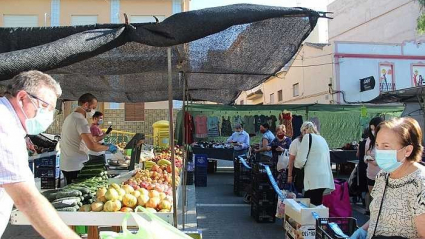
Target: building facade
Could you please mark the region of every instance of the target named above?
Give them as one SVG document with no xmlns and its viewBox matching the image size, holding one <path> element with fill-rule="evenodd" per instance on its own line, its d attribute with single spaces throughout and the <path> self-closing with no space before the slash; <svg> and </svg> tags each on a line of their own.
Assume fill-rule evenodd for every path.
<svg viewBox="0 0 425 239">
<path fill-rule="evenodd" d="M 0 0 L 0 27 L 32 27 L 55 26 L 71 26 L 110 23 L 125 23 L 124 14 L 127 14 L 129 23 L 136 23 L 155 22 L 154 16 L 160 21 L 176 13 L 189 10 L 189 0 Z M 109 122 L 115 129 L 121 131 L 137 132 L 144 133 L 148 135 L 152 134 L 152 124 L 157 121 L 162 120 L 168 120 L 168 102 L 159 102 L 145 103 L 141 102 L 136 104 L 104 103 L 100 102 L 98 105 L 98 110 L 104 113 L 105 128 Z M 61 114 L 56 115 L 55 121 L 48 130 L 47 132 L 53 134 L 60 134 L 61 130 L 62 124 L 67 115 L 73 111 L 77 105 L 76 102 L 67 102 L 62 106 L 63 110 Z M 175 109 L 174 114 L 179 110 Z M 150 142 L 149 137 L 146 141 Z"/>
</svg>

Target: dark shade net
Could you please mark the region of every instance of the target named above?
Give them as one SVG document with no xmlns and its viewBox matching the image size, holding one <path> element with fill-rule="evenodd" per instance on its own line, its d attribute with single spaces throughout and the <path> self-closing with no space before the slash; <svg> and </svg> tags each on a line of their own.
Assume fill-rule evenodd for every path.
<svg viewBox="0 0 425 239">
<path fill-rule="evenodd" d="M 6 80 L 25 70 L 36 69 L 50 73 L 60 82 L 63 89 L 63 99 L 75 100 L 83 93 L 91 92 L 97 96 L 100 101 L 121 102 L 150 102 L 168 99 L 167 88 L 167 47 L 172 46 L 174 99 L 182 99 L 182 90 L 183 82 L 179 80 L 178 72 L 183 72 L 188 82 L 188 93 L 193 100 L 205 100 L 223 103 L 231 103 L 241 91 L 250 89 L 260 84 L 266 79 L 280 70 L 294 55 L 303 41 L 310 33 L 317 23 L 318 13 L 308 9 L 275 7 L 244 4 L 179 13 L 172 16 L 160 23 L 138 24 L 111 24 L 71 27 L 15 28 L 0 28 L 0 80 Z"/>
</svg>

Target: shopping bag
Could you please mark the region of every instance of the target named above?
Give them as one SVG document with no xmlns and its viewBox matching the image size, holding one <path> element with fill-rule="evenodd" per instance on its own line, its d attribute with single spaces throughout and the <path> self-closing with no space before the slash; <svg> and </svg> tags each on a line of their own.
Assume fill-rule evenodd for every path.
<svg viewBox="0 0 425 239">
<path fill-rule="evenodd" d="M 350 202 L 349 190 L 347 181 L 342 179 L 336 179 L 334 180 L 335 186 L 335 190 L 330 194 L 323 197 L 323 205 L 329 208 L 329 217 L 351 217 L 352 215 L 352 210 Z"/>
<path fill-rule="evenodd" d="M 123 233 L 105 232 L 101 232 L 100 235 L 101 239 L 162 239 L 166 238 L 181 239 L 193 239 L 182 232 L 169 224 L 154 214 L 150 212 L 144 208 L 140 206 L 136 208 L 135 213 L 128 213 L 124 219 L 122 225 Z M 139 229 L 136 234 L 132 234 L 127 228 L 127 221 L 130 215 L 134 218 Z M 141 211 L 145 214 L 141 215 L 137 214 L 138 211 Z"/>
<path fill-rule="evenodd" d="M 289 153 L 287 149 L 286 149 L 278 156 L 277 171 L 280 171 L 287 168 L 289 163 Z"/>
<path fill-rule="evenodd" d="M 283 200 L 279 197 L 278 196 L 278 201 L 277 205 L 276 214 L 275 216 L 278 218 L 279 218 L 283 219 L 285 215 L 285 207 L 284 200 Z M 296 193 L 291 190 L 282 190 L 282 193 L 285 197 L 285 199 L 296 199 Z M 294 188 L 293 186 L 292 188 Z"/>
</svg>

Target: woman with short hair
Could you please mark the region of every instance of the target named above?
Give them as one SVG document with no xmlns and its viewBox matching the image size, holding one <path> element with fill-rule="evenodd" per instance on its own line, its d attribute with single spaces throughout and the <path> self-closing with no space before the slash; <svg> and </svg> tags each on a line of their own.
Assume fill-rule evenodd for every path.
<svg viewBox="0 0 425 239">
<path fill-rule="evenodd" d="M 376 152 L 375 159 L 377 163 L 382 170 L 378 173 L 372 194 L 373 200 L 370 206 L 371 216 L 369 221 L 355 232 L 351 238 L 357 238 L 362 239 L 383 236 L 394 236 L 406 238 L 425 238 L 425 167 L 420 164 L 423 151 L 422 140 L 422 133 L 419 125 L 417 121 L 411 118 L 397 118 L 379 124 L 376 130 Z"/>
</svg>

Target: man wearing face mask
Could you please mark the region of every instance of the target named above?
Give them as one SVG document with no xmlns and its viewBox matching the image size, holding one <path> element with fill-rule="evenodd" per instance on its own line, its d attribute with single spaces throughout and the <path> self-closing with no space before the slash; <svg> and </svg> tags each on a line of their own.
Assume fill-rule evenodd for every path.
<svg viewBox="0 0 425 239">
<path fill-rule="evenodd" d="M 97 111 L 93 114 L 92 120 L 92 124 L 90 128 L 91 133 L 95 141 L 100 143 L 103 144 L 104 142 L 104 138 L 112 131 L 112 127 L 110 126 L 104 134 L 99 125 L 103 125 L 103 115 L 101 112 Z M 92 160 L 101 159 L 105 160 L 105 153 L 104 151 L 98 152 L 93 151 L 89 151 L 89 160 Z"/>
<path fill-rule="evenodd" d="M 25 135 L 36 135 L 46 130 L 53 121 L 53 116 L 56 105 L 57 98 L 61 95 L 62 91 L 58 83 L 48 75 L 37 71 L 28 71 L 15 76 L 8 87 L 5 96 L 0 98 L 0 206 L 0 237 L 1 237 L 8 223 L 12 211 L 13 203 L 21 211 L 22 211 L 41 236 L 45 238 L 79 238 L 59 217 L 54 209 L 44 196 L 41 195 L 35 186 L 33 176 L 28 166 L 28 156 L 26 148 Z"/>
<path fill-rule="evenodd" d="M 248 133 L 244 131 L 242 126 L 240 124 L 236 124 L 235 127 L 235 132 L 227 139 L 227 143 L 232 143 L 234 146 L 233 158 L 236 159 L 238 156 L 246 154 L 250 145 L 250 141 Z"/>
<path fill-rule="evenodd" d="M 87 118 L 92 118 L 97 107 L 97 100 L 95 96 L 87 92 L 78 99 L 78 107 L 66 118 L 62 127 L 61 140 L 60 144 L 61 154 L 60 167 L 65 177 L 68 184 L 78 177 L 78 173 L 82 169 L 83 165 L 88 159 L 88 150 L 96 152 L 109 151 L 112 153 L 116 153 L 117 147 L 111 144 L 103 145 L 97 142 L 92 136 Z"/>
</svg>

